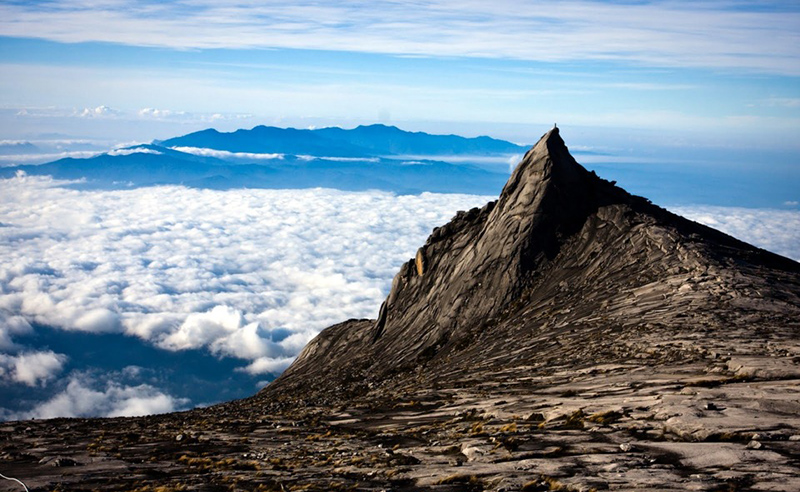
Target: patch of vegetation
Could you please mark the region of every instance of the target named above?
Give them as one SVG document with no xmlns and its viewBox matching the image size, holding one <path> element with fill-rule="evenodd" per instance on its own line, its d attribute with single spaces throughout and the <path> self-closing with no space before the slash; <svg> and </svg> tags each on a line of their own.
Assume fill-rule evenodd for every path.
<svg viewBox="0 0 800 492">
<path fill-rule="evenodd" d="M 437 485 L 464 484 L 468 484 L 477 486 L 482 484 L 482 482 L 478 476 L 472 475 L 455 474 L 450 476 L 443 478 L 436 482 Z"/>
<path fill-rule="evenodd" d="M 175 492 L 184 491 L 188 489 L 186 485 L 179 483 L 172 485 L 163 485 L 159 486 L 151 485 L 147 485 L 133 489 L 132 488 L 132 492 Z"/>
<path fill-rule="evenodd" d="M 510 452 L 514 452 L 518 450 L 520 442 L 516 438 L 512 437 L 508 437 L 506 438 L 502 438 L 498 439 L 497 444 L 495 448 L 496 449 L 501 446 L 502 446 Z"/>
<path fill-rule="evenodd" d="M 700 379 L 702 380 L 691 381 L 684 383 L 684 387 L 695 387 L 712 388 L 717 387 L 723 384 L 727 380 L 723 379 Z"/>
<path fill-rule="evenodd" d="M 524 492 L 537 492 L 560 491 L 574 490 L 572 486 L 565 484 L 558 480 L 552 477 L 544 475 L 540 475 L 539 479 L 534 481 L 529 482 L 523 485 L 521 489 Z M 593 487 L 589 492 L 598 492 Z"/>
<path fill-rule="evenodd" d="M 471 408 L 461 413 L 452 421 L 454 422 L 469 421 L 483 420 L 483 412 L 475 408 Z"/>
<path fill-rule="evenodd" d="M 711 492 L 742 492 L 748 490 L 750 490 L 755 481 L 752 475 L 745 475 L 740 477 L 734 477 L 727 479 L 724 483 L 710 489 Z"/>
<path fill-rule="evenodd" d="M 586 416 L 582 409 L 578 409 L 568 416 L 567 417 L 563 425 L 564 428 L 571 429 L 583 429 Z"/>
<path fill-rule="evenodd" d="M 709 435 L 703 440 L 709 442 L 746 442 L 750 440 L 751 433 L 742 434 L 734 432 L 723 432 L 719 433 L 713 433 Z"/>
<path fill-rule="evenodd" d="M 474 435 L 482 434 L 484 431 L 484 423 L 486 423 L 482 421 L 480 422 L 476 422 L 476 423 L 472 425 L 470 432 Z"/>
<path fill-rule="evenodd" d="M 560 481 L 548 476 L 543 475 L 537 480 L 524 484 L 521 490 L 524 492 L 537 492 L 556 491 L 560 491 L 565 489 L 564 485 Z"/>
<path fill-rule="evenodd" d="M 527 417 L 528 422 L 545 422 L 545 415 L 539 412 L 536 412 Z"/>
<path fill-rule="evenodd" d="M 357 490 L 357 485 L 348 485 L 347 483 L 339 482 L 326 482 L 324 483 L 314 483 L 294 485 L 285 489 L 285 490 L 294 492 L 295 491 L 353 491 Z"/>
<path fill-rule="evenodd" d="M 516 433 L 517 431 L 517 426 L 516 422 L 512 422 L 512 423 L 507 424 L 500 427 L 500 432 L 505 433 Z"/>
<path fill-rule="evenodd" d="M 621 411 L 609 411 L 596 413 L 588 417 L 586 420 L 602 425 L 607 426 L 611 424 L 615 423 L 621 419 L 624 415 Z"/>
<path fill-rule="evenodd" d="M 704 379 L 686 382 L 683 386 L 688 387 L 696 387 L 713 388 L 728 384 L 732 384 L 753 381 L 757 379 L 754 375 L 747 373 L 740 373 L 726 378 L 708 379 Z"/>
<path fill-rule="evenodd" d="M 254 461 L 241 461 L 234 458 L 226 458 L 216 461 L 210 458 L 204 457 L 191 457 L 187 455 L 182 455 L 178 461 L 198 470 L 203 472 L 225 470 L 259 471 L 259 467 L 258 463 Z"/>
<path fill-rule="evenodd" d="M 314 441 L 319 441 L 319 440 L 328 438 L 332 436 L 332 431 L 328 430 L 325 434 L 318 434 L 308 435 L 305 440 Z"/>
</svg>

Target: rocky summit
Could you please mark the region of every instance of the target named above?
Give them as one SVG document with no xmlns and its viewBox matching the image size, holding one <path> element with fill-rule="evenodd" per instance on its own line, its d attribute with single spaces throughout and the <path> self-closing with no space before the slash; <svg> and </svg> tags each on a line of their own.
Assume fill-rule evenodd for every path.
<svg viewBox="0 0 800 492">
<path fill-rule="evenodd" d="M 350 320 L 320 332 L 281 377 L 251 398 L 187 412 L 139 418 L 67 419 L 5 423 L 0 428 L 0 473 L 21 479 L 30 490 L 397 490 L 704 490 L 800 490 L 800 265 L 673 214 L 629 193 L 579 166 L 555 128 L 529 150 L 494 203 L 456 215 L 451 222 L 435 230 L 413 258 L 400 268 L 376 320 Z M 17 482 L 1 481 L 2 490 L 23 490 Z"/>
</svg>

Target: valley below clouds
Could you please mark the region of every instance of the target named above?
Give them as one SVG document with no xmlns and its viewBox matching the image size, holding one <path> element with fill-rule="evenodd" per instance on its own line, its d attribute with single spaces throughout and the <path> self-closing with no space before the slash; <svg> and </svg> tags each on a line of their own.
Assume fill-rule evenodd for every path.
<svg viewBox="0 0 800 492">
<path fill-rule="evenodd" d="M 212 190 L 165 186 L 109 191 L 89 191 L 72 188 L 72 182 L 22 174 L 0 181 L 0 387 L 0 418 L 133 415 L 171 411 L 252 394 L 286 368 L 306 343 L 323 328 L 350 318 L 375 317 L 398 268 L 423 244 L 433 227 L 446 223 L 458 211 L 482 205 L 495 197 L 453 194 L 398 195 L 386 192 L 345 192 L 327 189 L 283 190 Z M 681 205 L 673 211 L 780 254 L 800 260 L 800 211 Z"/>
</svg>

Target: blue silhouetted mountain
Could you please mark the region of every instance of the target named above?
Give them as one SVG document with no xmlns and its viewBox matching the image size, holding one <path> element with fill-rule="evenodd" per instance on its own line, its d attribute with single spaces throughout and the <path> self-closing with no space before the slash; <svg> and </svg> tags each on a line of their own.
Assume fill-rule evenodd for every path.
<svg viewBox="0 0 800 492">
<path fill-rule="evenodd" d="M 366 126 L 359 126 L 351 131 L 335 127 L 313 130 L 316 134 L 324 136 L 329 139 L 344 142 L 367 149 L 377 155 L 490 155 L 524 153 L 529 147 L 519 145 L 485 136 L 470 138 L 454 135 L 434 135 L 422 132 L 407 132 L 396 127 L 377 124 Z"/>
<path fill-rule="evenodd" d="M 377 124 L 346 129 L 336 127 L 317 129 L 299 129 L 258 126 L 250 130 L 241 129 L 229 134 L 209 129 L 162 141 L 157 143 L 166 147 L 194 147 L 237 152 L 260 153 L 276 153 L 330 157 L 356 157 L 406 155 L 428 155 L 432 156 L 455 155 L 496 155 L 522 153 L 528 148 L 505 141 L 484 136 L 473 138 L 467 138 L 455 135 L 434 135 L 422 132 L 407 132 L 396 127 Z"/>
<path fill-rule="evenodd" d="M 85 189 L 112 189 L 171 184 L 213 189 L 255 188 L 274 189 L 296 189 L 320 187 L 352 191 L 377 190 L 414 194 L 426 191 L 448 193 L 467 193 L 484 194 L 497 193 L 508 178 L 506 174 L 493 172 L 468 164 L 455 164 L 434 160 L 409 160 L 382 158 L 350 158 L 346 159 L 302 157 L 288 155 L 267 159 L 229 161 L 214 157 L 196 155 L 156 145 L 139 145 L 83 159 L 66 158 L 42 165 L 30 165 L 0 168 L 0 177 L 12 177 L 20 170 L 30 175 L 50 175 L 57 179 L 72 180 L 84 180 L 73 186 Z"/>
<path fill-rule="evenodd" d="M 258 153 L 273 153 L 341 157 L 365 157 L 371 155 L 365 149 L 343 142 L 325 138 L 309 130 L 287 129 L 263 126 L 257 126 L 250 130 L 242 129 L 227 133 L 209 129 L 162 141 L 157 143 L 166 147 L 194 147 L 235 152 Z"/>
</svg>

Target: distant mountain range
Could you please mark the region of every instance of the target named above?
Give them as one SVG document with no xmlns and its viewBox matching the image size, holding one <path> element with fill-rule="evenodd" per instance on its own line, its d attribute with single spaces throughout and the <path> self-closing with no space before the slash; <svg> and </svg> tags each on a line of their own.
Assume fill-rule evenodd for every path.
<svg viewBox="0 0 800 492">
<path fill-rule="evenodd" d="M 264 153 L 276 153 L 330 157 L 363 157 L 405 155 L 445 156 L 450 155 L 492 155 L 524 153 L 527 147 L 488 137 L 467 138 L 455 135 L 434 135 L 422 132 L 407 132 L 396 127 L 377 124 L 349 129 L 334 127 L 318 129 L 300 129 L 257 126 L 250 130 L 241 129 L 230 133 L 209 129 L 155 143 L 168 147 L 200 147 L 231 152 Z"/>
<path fill-rule="evenodd" d="M 424 157 L 439 156 L 480 157 L 521 155 L 526 149 L 512 143 L 487 137 L 467 138 L 454 135 L 433 135 L 421 132 L 407 132 L 391 126 L 371 125 L 348 130 L 337 128 L 305 130 L 258 126 L 252 129 L 225 133 L 209 129 L 153 143 L 114 150 L 89 158 L 66 158 L 44 164 L 0 168 L 0 177 L 10 177 L 21 171 L 34 175 L 50 175 L 57 179 L 84 180 L 78 187 L 97 189 L 110 189 L 168 184 L 214 189 L 249 188 L 289 189 L 322 187 L 353 191 L 374 189 L 402 193 L 432 192 L 493 194 L 499 192 L 507 178 L 507 174 L 487 170 L 466 162 L 455 164 Z"/>
</svg>

